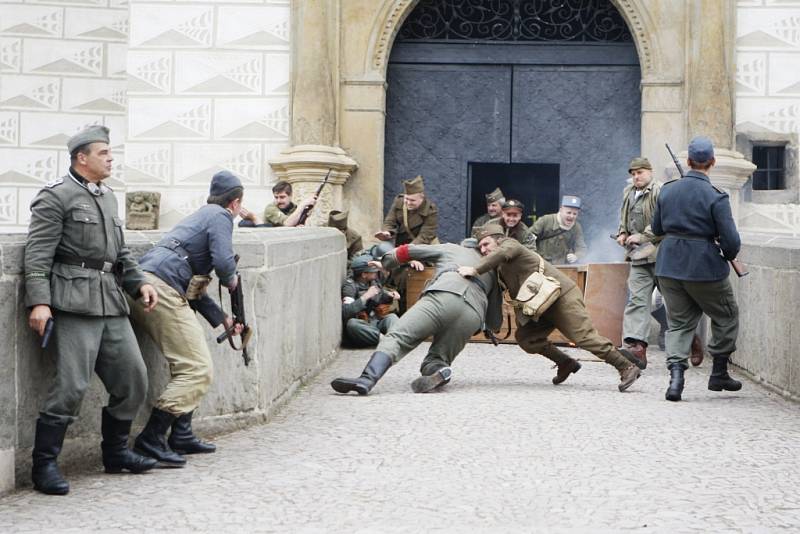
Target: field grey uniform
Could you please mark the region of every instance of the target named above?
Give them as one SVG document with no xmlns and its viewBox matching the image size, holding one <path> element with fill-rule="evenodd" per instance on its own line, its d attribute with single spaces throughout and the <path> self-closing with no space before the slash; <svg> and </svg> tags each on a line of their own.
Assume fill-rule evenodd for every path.
<svg viewBox="0 0 800 534">
<path fill-rule="evenodd" d="M 52 309 L 55 325 L 48 351 L 55 358 L 56 376 L 41 411 L 41 419 L 58 424 L 70 424 L 76 417 L 93 372 L 97 373 L 110 395 L 107 411 L 118 420 L 132 420 L 145 398 L 147 387 L 146 368 L 128 318 L 129 308 L 123 290 L 135 299 L 146 279 L 124 243 L 123 222 L 118 216 L 117 198 L 106 185 L 91 186 L 98 194 L 91 193 L 84 180 L 71 169 L 66 176 L 52 181 L 36 195 L 31 205 L 31 220 L 25 250 L 26 306 L 47 305 Z M 112 270 L 115 265 L 121 271 L 120 286 Z"/>
</svg>

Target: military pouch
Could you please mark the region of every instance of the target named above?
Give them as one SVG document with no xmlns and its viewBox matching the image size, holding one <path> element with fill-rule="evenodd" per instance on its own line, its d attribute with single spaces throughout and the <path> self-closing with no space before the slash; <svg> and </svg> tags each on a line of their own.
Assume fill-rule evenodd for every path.
<svg viewBox="0 0 800 534">
<path fill-rule="evenodd" d="M 544 275 L 544 262 L 540 257 L 539 267 L 538 271 L 533 273 L 525 280 L 516 297 L 514 305 L 522 309 L 522 313 L 526 316 L 530 317 L 534 320 L 538 320 L 545 312 L 560 296 L 561 289 L 560 282 L 555 278 Z"/>
<path fill-rule="evenodd" d="M 204 295 L 212 279 L 210 275 L 194 275 L 190 280 L 186 292 L 186 296 L 187 300 L 198 300 Z"/>
</svg>

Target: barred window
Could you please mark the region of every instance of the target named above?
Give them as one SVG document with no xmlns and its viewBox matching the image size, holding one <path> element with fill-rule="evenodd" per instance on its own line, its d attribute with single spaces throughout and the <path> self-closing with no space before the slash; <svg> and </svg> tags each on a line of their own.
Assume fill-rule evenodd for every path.
<svg viewBox="0 0 800 534">
<path fill-rule="evenodd" d="M 753 190 L 780 190 L 785 189 L 785 146 L 772 146 L 754 145 L 753 150 L 752 161 L 758 167 L 753 174 Z"/>
</svg>

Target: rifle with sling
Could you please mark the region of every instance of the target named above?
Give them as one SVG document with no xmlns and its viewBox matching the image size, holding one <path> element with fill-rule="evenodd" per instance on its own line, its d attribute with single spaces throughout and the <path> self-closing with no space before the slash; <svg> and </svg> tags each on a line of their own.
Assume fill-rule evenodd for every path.
<svg viewBox="0 0 800 534">
<path fill-rule="evenodd" d="M 749 274 L 746 265 L 737 259 L 728 260 L 732 268 L 738 277 L 743 277 Z M 668 151 L 676 167 L 681 178 L 683 178 L 685 175 L 684 171 L 679 161 L 671 149 L 668 143 L 665 143 L 666 148 Z"/>
<path fill-rule="evenodd" d="M 236 351 L 241 351 L 245 366 L 249 365 L 251 359 L 247 351 L 247 345 L 252 335 L 252 330 L 247 323 L 245 313 L 245 306 L 242 285 L 242 279 L 241 274 L 237 271 L 236 275 L 237 279 L 237 284 L 235 290 L 229 290 L 231 305 L 231 312 L 233 321 L 230 327 L 216 338 L 217 343 L 222 343 L 227 339 L 232 349 Z M 237 347 L 233 339 L 235 330 L 237 325 L 242 325 L 242 330 L 240 334 L 240 346 Z M 219 291 L 220 303 L 222 303 L 222 284 L 220 280 L 219 287 Z M 234 259 L 238 263 L 239 257 L 237 254 Z"/>
<path fill-rule="evenodd" d="M 314 205 L 305 205 L 297 222 L 297 226 L 305 224 L 308 217 L 313 209 Z M 328 182 L 332 169 L 329 169 L 324 179 L 317 189 L 314 195 L 314 199 L 318 199 L 324 187 Z"/>
</svg>

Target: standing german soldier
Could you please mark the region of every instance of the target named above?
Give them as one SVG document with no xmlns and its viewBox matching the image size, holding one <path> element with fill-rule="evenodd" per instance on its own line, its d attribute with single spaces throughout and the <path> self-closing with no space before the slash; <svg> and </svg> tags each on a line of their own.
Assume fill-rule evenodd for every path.
<svg viewBox="0 0 800 534">
<path fill-rule="evenodd" d="M 575 263 L 586 256 L 587 248 L 584 239 L 581 225 L 577 221 L 582 204 L 580 197 L 566 195 L 562 197 L 561 207 L 557 213 L 545 215 L 537 219 L 531 230 L 536 235 L 537 252 L 550 263 L 556 265 Z"/>
<path fill-rule="evenodd" d="M 733 219 L 728 195 L 711 184 L 708 175 L 715 162 L 713 144 L 707 137 L 695 137 L 688 146 L 688 164 L 691 169 L 683 178 L 667 182 L 662 188 L 653 217 L 652 230 L 655 236 L 665 236 L 659 248 L 656 266 L 656 273 L 669 318 L 669 327 L 666 337 L 667 364 L 671 375 L 670 384 L 665 396 L 668 401 L 680 401 L 684 385 L 684 375 L 695 329 L 704 312 L 710 318 L 712 336 L 707 348 L 713 359 L 713 366 L 707 389 L 714 391 L 739 391 L 743 385 L 729 376 L 727 369 L 729 357 L 735 351 L 739 325 L 737 304 L 729 279 L 728 261 L 736 258 L 740 248 L 740 238 Z"/>
<path fill-rule="evenodd" d="M 629 294 L 624 313 L 623 326 L 623 340 L 626 348 L 646 364 L 646 351 L 650 332 L 652 294 L 657 284 L 655 272 L 655 266 L 658 242 L 662 239 L 652 233 L 651 224 L 661 186 L 653 177 L 651 164 L 647 158 L 637 157 L 630 162 L 629 167 L 632 183 L 624 189 L 618 232 L 616 240 L 619 245 L 626 248 L 626 260 L 631 262 L 628 280 L 628 290 Z"/>
<path fill-rule="evenodd" d="M 236 263 L 232 243 L 233 221 L 240 211 L 243 189 L 240 179 L 228 171 L 220 171 L 213 176 L 207 204 L 182 220 L 142 257 L 139 263 L 148 281 L 158 292 L 160 305 L 153 313 L 145 314 L 143 307 L 135 303 L 132 307 L 132 319 L 137 326 L 142 326 L 159 347 L 169 365 L 170 381 L 157 400 L 146 425 L 135 441 L 136 451 L 157 460 L 163 467 L 182 467 L 186 461 L 182 454 L 215 452 L 216 446 L 197 439 L 192 430 L 192 414 L 210 386 L 212 375 L 212 361 L 203 330 L 195 315 L 196 310 L 215 328 L 221 324 L 239 334 L 242 327 L 233 323 L 205 291 L 211 280 L 209 273 L 214 270 L 222 284 L 233 290 L 237 287 Z M 168 443 L 165 435 L 172 428 Z"/>
<path fill-rule="evenodd" d="M 128 319 L 129 307 L 123 292 L 141 300 L 142 309 L 150 312 L 159 300 L 155 290 L 146 280 L 124 243 L 123 222 L 119 217 L 116 197 L 102 181 L 111 175 L 112 154 L 109 145 L 109 129 L 103 126 L 92 126 L 71 137 L 67 144 L 72 161 L 66 176 L 52 180 L 37 194 L 31 205 L 31 220 L 25 250 L 26 307 L 30 308 L 29 326 L 40 335 L 44 334 L 48 320 L 53 319 L 53 332 L 48 351 L 55 359 L 56 374 L 36 424 L 32 476 L 34 489 L 49 494 L 66 494 L 70 488 L 56 464 L 68 426 L 76 419 L 93 370 L 97 373 L 109 394 L 109 404 L 102 411 L 102 457 L 106 472 L 118 473 L 124 469 L 136 473 L 151 469 L 157 462 L 128 450 L 127 443 L 132 422 L 147 393 L 147 373 L 136 339 Z"/>
<path fill-rule="evenodd" d="M 512 298 L 516 300 L 531 275 L 539 272 L 558 281 L 560 285 L 560 295 L 538 319 L 534 320 L 522 312 L 520 303 L 515 304 L 517 327 L 515 337 L 521 349 L 530 354 L 541 354 L 555 363 L 559 369 L 551 382 L 558 384 L 566 380 L 570 374 L 579 372 L 581 364 L 554 346 L 547 338 L 556 328 L 578 347 L 590 352 L 616 369 L 620 375 L 619 391 L 625 391 L 640 377 L 642 364 L 632 354 L 624 349 L 616 349 L 611 341 L 599 335 L 588 316 L 581 292 L 573 281 L 547 262 L 538 254 L 526 248 L 515 240 L 504 237 L 501 226 L 490 224 L 485 226 L 479 235 L 480 253 L 485 257 L 474 266 L 462 266 L 457 270 L 462 276 L 469 277 L 486 274 L 495 269 Z"/>
</svg>

